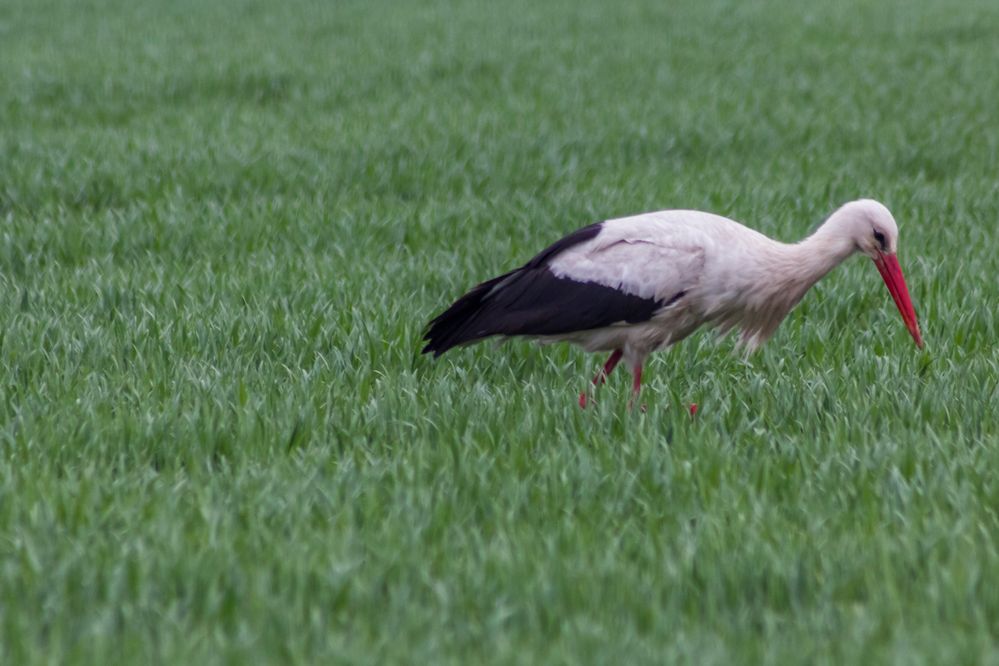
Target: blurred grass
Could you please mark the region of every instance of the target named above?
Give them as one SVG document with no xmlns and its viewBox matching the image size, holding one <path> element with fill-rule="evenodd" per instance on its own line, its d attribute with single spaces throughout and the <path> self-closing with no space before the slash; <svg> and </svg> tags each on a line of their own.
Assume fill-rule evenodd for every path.
<svg viewBox="0 0 999 666">
<path fill-rule="evenodd" d="M 996 307 L 997 129 L 999 7 L 990 2 L 733 2 L 509 3 L 459 2 L 13 2 L 0 6 L 0 404 L 0 661 L 7 663 L 619 662 L 998 663 L 999 594 Z M 421 326 L 463 288 L 524 260 L 544 243 L 593 220 L 666 207 L 712 209 L 786 240 L 802 236 L 841 202 L 864 195 L 885 201 L 900 221 L 902 257 L 929 348 L 917 354 L 868 262 L 852 261 L 817 286 L 762 352 L 745 362 L 705 334 L 652 361 L 643 415 L 626 413 L 627 381 L 611 381 L 595 410 L 579 411 L 573 399 L 598 361 L 566 347 L 480 346 L 432 362 L 418 355 Z M 696 422 L 684 410 L 691 400 L 702 405 Z"/>
</svg>

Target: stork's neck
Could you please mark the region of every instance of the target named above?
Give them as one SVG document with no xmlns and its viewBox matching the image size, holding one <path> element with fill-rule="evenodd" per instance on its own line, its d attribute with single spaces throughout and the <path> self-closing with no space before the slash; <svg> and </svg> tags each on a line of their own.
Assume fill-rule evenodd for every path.
<svg viewBox="0 0 999 666">
<path fill-rule="evenodd" d="M 807 284 L 806 289 L 811 286 L 854 253 L 857 249 L 854 241 L 828 222 L 816 230 L 812 235 L 796 244 L 789 246 L 789 252 L 799 263 L 798 273 Z"/>
<path fill-rule="evenodd" d="M 797 243 L 788 244 L 772 240 L 754 232 L 753 238 L 733 245 L 738 248 L 752 247 L 752 251 L 736 251 L 734 259 L 742 262 L 739 270 L 716 270 L 716 281 L 707 287 L 718 296 L 708 313 L 731 326 L 738 325 L 742 330 L 742 337 L 750 349 L 759 345 L 772 334 L 780 322 L 814 284 L 853 253 L 856 247 L 850 237 L 842 233 L 837 222 L 830 226 L 836 215 L 809 237 Z"/>
<path fill-rule="evenodd" d="M 855 252 L 856 248 L 851 239 L 824 224 L 812 235 L 795 244 L 774 243 L 772 250 L 768 255 L 769 269 L 763 277 L 766 285 L 761 287 L 761 296 L 785 303 L 788 308 L 792 307 L 814 284 Z"/>
</svg>

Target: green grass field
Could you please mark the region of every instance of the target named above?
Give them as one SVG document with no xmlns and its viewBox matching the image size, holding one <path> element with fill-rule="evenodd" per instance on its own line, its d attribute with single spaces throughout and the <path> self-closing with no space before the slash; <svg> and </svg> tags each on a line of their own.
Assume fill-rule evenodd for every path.
<svg viewBox="0 0 999 666">
<path fill-rule="evenodd" d="M 999 663 L 999 113 L 999 6 L 991 0 L 947 4 L 928 0 L 599 2 L 259 2 L 4 0 L 0 16 L 0 663 L 427 663 Z M 864 196 L 882 199 L 900 220 L 902 260 L 928 345 L 916 351 L 872 263 L 857 257 L 818 284 L 760 353 L 744 361 L 726 341 L 701 333 L 649 362 L 644 413 L 627 413 L 628 375 L 614 376 L 595 409 L 579 410 L 574 399 L 601 360 L 564 346 L 482 345 L 432 361 L 418 354 L 423 324 L 466 287 L 520 263 L 567 231 L 603 218 L 669 207 L 707 208 L 786 240 L 802 237 L 841 202 Z"/>
</svg>

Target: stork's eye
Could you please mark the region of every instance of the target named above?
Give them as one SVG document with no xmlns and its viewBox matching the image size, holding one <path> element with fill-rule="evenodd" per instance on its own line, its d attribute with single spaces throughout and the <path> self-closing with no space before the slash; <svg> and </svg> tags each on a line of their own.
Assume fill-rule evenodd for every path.
<svg viewBox="0 0 999 666">
<path fill-rule="evenodd" d="M 882 251 L 887 251 L 886 239 L 883 233 L 875 229 L 873 232 L 873 236 L 878 243 Z"/>
</svg>

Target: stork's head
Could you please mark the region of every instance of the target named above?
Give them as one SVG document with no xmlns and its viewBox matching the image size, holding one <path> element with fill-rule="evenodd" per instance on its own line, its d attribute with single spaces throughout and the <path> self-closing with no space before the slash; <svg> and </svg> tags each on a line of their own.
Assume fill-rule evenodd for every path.
<svg viewBox="0 0 999 666">
<path fill-rule="evenodd" d="M 897 256 L 898 242 L 898 227 L 890 211 L 879 202 L 867 198 L 844 204 L 827 221 L 830 233 L 850 239 L 857 251 L 864 253 L 873 260 L 898 308 L 907 328 L 918 346 L 922 348 L 923 342 L 914 310 Z"/>
<path fill-rule="evenodd" d="M 898 227 L 890 211 L 878 201 L 863 199 L 844 204 L 830 219 L 840 233 L 849 236 L 856 248 L 876 261 L 881 255 L 890 254 L 894 255 L 897 251 Z"/>
</svg>

